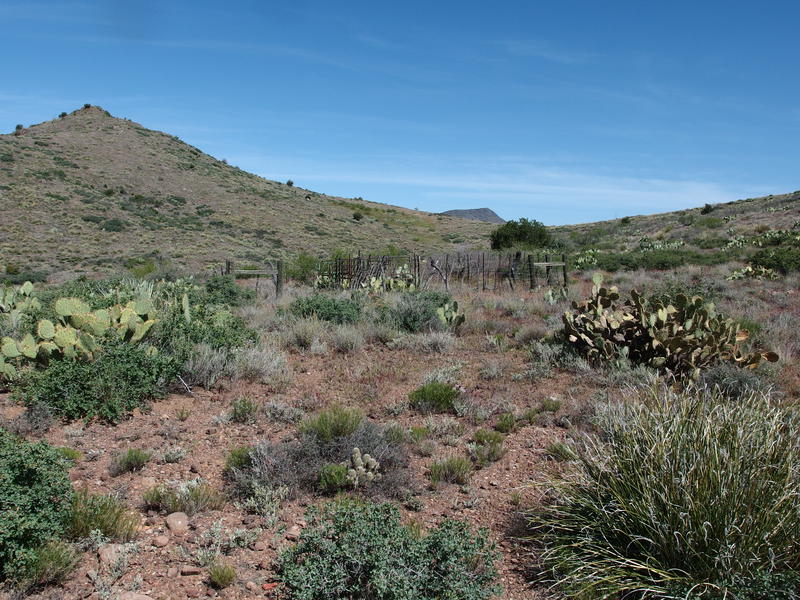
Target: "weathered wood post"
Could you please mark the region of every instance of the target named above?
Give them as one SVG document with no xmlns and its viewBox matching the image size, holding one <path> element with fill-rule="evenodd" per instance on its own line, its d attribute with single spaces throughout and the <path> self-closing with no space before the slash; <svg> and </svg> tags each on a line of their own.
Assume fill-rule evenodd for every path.
<svg viewBox="0 0 800 600">
<path fill-rule="evenodd" d="M 562 264 L 563 282 L 563 286 L 565 289 L 568 287 L 567 264 L 566 255 L 562 253 L 561 258 L 563 265 Z"/>
<path fill-rule="evenodd" d="M 232 265 L 230 260 L 226 260 L 225 263 L 225 275 L 229 275 L 230 274 L 232 269 Z"/>
<path fill-rule="evenodd" d="M 280 298 L 282 296 L 284 284 L 284 261 L 280 259 L 276 263 L 276 278 L 275 282 L 276 288 L 276 298 Z"/>
<path fill-rule="evenodd" d="M 534 272 L 533 255 L 528 253 L 527 259 L 529 275 L 529 287 L 532 291 L 535 287 L 535 276 Z"/>
</svg>

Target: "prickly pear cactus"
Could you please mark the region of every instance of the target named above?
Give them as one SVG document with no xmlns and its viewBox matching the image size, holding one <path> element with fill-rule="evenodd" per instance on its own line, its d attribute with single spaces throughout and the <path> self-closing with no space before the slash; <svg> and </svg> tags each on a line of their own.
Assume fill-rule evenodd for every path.
<svg viewBox="0 0 800 600">
<path fill-rule="evenodd" d="M 573 310 L 563 314 L 565 340 L 590 360 L 596 362 L 626 358 L 634 364 L 643 364 L 681 376 L 697 378 L 703 369 L 719 361 L 730 362 L 746 368 L 756 368 L 763 360 L 774 362 L 779 358 L 772 352 L 743 353 L 738 345 L 748 337 L 748 333 L 731 320 L 717 314 L 713 303 L 705 303 L 699 295 L 691 298 L 678 294 L 674 305 L 648 301 L 634 290 L 629 300 L 620 303 L 617 287 L 603 288 L 601 276 L 595 275 L 591 298 L 581 303 L 573 302 Z"/>
<path fill-rule="evenodd" d="M 444 306 L 437 308 L 437 315 L 441 322 L 447 326 L 451 331 L 457 331 L 462 326 L 465 321 L 465 316 L 463 312 L 459 312 L 459 307 L 458 302 L 454 301 L 446 303 Z"/>
<path fill-rule="evenodd" d="M 355 447 L 349 461 L 343 464 L 348 467 L 347 478 L 348 485 L 349 483 L 354 489 L 380 479 L 383 476 L 379 472 L 379 462 L 367 453 L 362 454 L 359 448 Z"/>
</svg>

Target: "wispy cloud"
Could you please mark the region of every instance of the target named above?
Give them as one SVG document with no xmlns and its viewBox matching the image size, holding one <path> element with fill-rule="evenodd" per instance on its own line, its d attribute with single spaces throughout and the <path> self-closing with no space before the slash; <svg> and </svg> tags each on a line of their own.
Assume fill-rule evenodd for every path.
<svg viewBox="0 0 800 600">
<path fill-rule="evenodd" d="M 350 164 L 346 161 L 333 164 L 305 158 L 281 156 L 240 155 L 230 157 L 236 164 L 270 178 L 292 178 L 323 190 L 337 187 L 358 190 L 386 190 L 392 197 L 369 197 L 373 200 L 435 211 L 473 206 L 490 206 L 509 218 L 524 216 L 540 218 L 551 224 L 559 224 L 592 221 L 626 215 L 654 213 L 731 200 L 757 192 L 753 187 L 737 188 L 714 181 L 657 178 L 631 175 L 607 175 L 576 169 L 552 168 L 521 157 L 472 159 L 440 164 L 432 157 L 398 157 L 394 162 L 385 158 L 370 166 Z"/>
<path fill-rule="evenodd" d="M 562 64 L 575 65 L 589 63 L 596 60 L 597 56 L 594 54 L 563 48 L 543 40 L 503 40 L 495 43 L 499 47 L 507 53 L 512 55 L 537 58 Z"/>
</svg>

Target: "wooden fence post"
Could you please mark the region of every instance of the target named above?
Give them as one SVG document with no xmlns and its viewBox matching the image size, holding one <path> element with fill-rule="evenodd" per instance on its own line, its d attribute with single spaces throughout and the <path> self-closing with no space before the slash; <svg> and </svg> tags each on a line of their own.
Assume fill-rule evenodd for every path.
<svg viewBox="0 0 800 600">
<path fill-rule="evenodd" d="M 563 279 L 563 286 L 565 289 L 569 286 L 568 285 L 567 266 L 566 255 L 562 253 L 561 257 L 563 265 L 562 267 Z"/>
<path fill-rule="evenodd" d="M 276 278 L 275 282 L 276 288 L 276 298 L 280 298 L 282 296 L 284 283 L 284 264 L 283 260 L 277 260 L 276 267 Z"/>
</svg>

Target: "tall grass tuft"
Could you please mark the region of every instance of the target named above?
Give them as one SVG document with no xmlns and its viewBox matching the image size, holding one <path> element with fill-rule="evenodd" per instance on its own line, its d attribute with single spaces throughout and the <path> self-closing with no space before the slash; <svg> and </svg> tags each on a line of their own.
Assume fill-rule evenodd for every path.
<svg viewBox="0 0 800 600">
<path fill-rule="evenodd" d="M 537 508 L 529 516 L 534 540 L 543 545 L 541 559 L 548 571 L 542 576 L 560 585 L 570 598 L 790 598 L 783 586 L 800 572 L 800 472 L 797 467 L 800 447 L 800 416 L 771 405 L 768 394 L 752 392 L 734 403 L 713 392 L 680 393 L 659 389 L 636 401 L 609 405 L 600 414 L 601 437 L 588 440 L 579 457 L 580 472 L 559 483 L 554 504 Z"/>
</svg>

